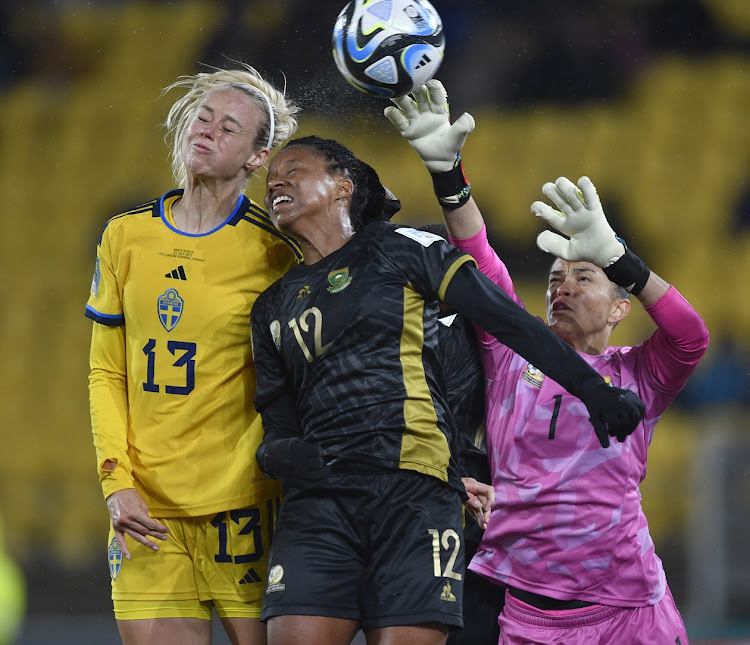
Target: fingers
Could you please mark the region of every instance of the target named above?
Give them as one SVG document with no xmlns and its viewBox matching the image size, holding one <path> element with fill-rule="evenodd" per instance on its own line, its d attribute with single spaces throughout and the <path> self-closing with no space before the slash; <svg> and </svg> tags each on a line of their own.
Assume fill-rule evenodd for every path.
<svg viewBox="0 0 750 645">
<path fill-rule="evenodd" d="M 117 526 L 113 525 L 115 536 L 125 558 L 131 560 L 131 554 L 124 535 L 128 535 L 133 540 L 154 551 L 158 551 L 160 547 L 147 536 L 153 537 L 163 541 L 167 539 L 168 528 L 164 526 L 162 531 L 152 531 L 147 529 L 143 526 L 136 523 L 126 526 L 122 522 L 118 522 Z"/>
<path fill-rule="evenodd" d="M 462 480 L 470 500 L 465 503 L 466 507 L 482 529 L 486 528 L 490 518 L 492 507 L 494 503 L 494 489 L 491 485 L 480 482 L 473 478 L 469 477 L 463 477 Z"/>
<path fill-rule="evenodd" d="M 447 93 L 442 83 L 436 79 L 431 79 L 423 86 L 416 91 L 424 89 L 425 98 L 428 100 L 430 110 L 437 114 L 442 114 L 448 112 L 448 108 Z"/>
<path fill-rule="evenodd" d="M 114 493 L 107 498 L 107 506 L 109 511 L 114 532 L 126 558 L 130 559 L 130 554 L 125 541 L 125 535 L 129 535 L 135 541 L 153 550 L 158 551 L 158 546 L 149 537 L 165 541 L 169 532 L 168 527 L 149 516 L 147 506 L 135 489 L 125 489 Z"/>
<path fill-rule="evenodd" d="M 633 433 L 640 423 L 645 412 L 645 404 L 634 392 L 627 390 L 622 390 L 618 395 L 618 409 L 621 413 L 617 415 L 616 423 L 610 423 L 610 427 L 609 434 L 617 438 L 619 442 L 624 442 L 629 435 Z"/>
<path fill-rule="evenodd" d="M 158 545 L 148 538 L 166 541 L 168 536 L 169 530 L 166 526 L 156 521 L 149 517 L 137 516 L 120 516 L 118 520 L 113 520 L 113 525 L 116 535 L 128 535 L 137 542 L 155 551 L 159 550 Z M 118 543 L 124 544 L 124 539 L 121 541 L 118 537 Z M 124 554 L 127 549 L 123 549 Z"/>
<path fill-rule="evenodd" d="M 542 188 L 542 193 L 547 197 L 561 209 L 565 202 L 557 187 L 555 183 L 551 182 L 546 182 Z"/>
<path fill-rule="evenodd" d="M 393 106 L 389 106 L 384 109 L 384 114 L 389 121 L 402 133 L 406 131 L 409 125 L 409 120 L 407 119 L 399 108 Z"/>
<path fill-rule="evenodd" d="M 537 247 L 541 250 L 562 259 L 570 261 L 576 261 L 571 251 L 570 241 L 564 237 L 552 231 L 546 230 L 537 235 Z"/>
<path fill-rule="evenodd" d="M 535 216 L 540 218 L 557 230 L 563 231 L 567 222 L 567 218 L 564 214 L 541 201 L 537 201 L 531 204 L 531 211 Z"/>
<path fill-rule="evenodd" d="M 485 520 L 485 511 L 481 501 L 473 494 L 469 493 L 469 500 L 464 505 L 476 522 L 482 529 L 486 529 L 486 524 L 489 519 L 489 513 L 486 513 L 487 517 Z"/>
<path fill-rule="evenodd" d="M 418 116 L 419 112 L 418 106 L 414 99 L 408 95 L 404 95 L 406 96 L 393 98 L 391 100 L 407 119 L 409 121 Z"/>
<path fill-rule="evenodd" d="M 601 206 L 598 194 L 594 185 L 587 176 L 582 176 L 578 182 L 578 186 L 580 189 L 584 203 L 588 209 L 593 209 Z"/>
<path fill-rule="evenodd" d="M 599 440 L 602 447 L 607 449 L 610 445 L 610 441 L 606 425 L 602 420 L 596 420 L 590 419 L 595 431 L 596 435 Z"/>
<path fill-rule="evenodd" d="M 451 129 L 458 130 L 464 138 L 475 129 L 475 121 L 471 114 L 467 113 L 464 113 L 452 124 Z"/>
<path fill-rule="evenodd" d="M 125 538 L 125 534 L 121 531 L 115 530 L 115 536 L 124 556 L 127 560 L 131 560 L 131 554 L 127 546 Z"/>
<path fill-rule="evenodd" d="M 585 207 L 584 197 L 581 191 L 578 187 L 565 177 L 559 177 L 554 184 L 556 192 L 564 202 L 558 205 L 563 209 L 563 205 L 573 210 L 579 210 Z"/>
</svg>

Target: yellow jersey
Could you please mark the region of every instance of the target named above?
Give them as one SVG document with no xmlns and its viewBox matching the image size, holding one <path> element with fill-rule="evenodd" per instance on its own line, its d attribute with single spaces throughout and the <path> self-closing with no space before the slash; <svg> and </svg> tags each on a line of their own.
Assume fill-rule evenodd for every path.
<svg viewBox="0 0 750 645">
<path fill-rule="evenodd" d="M 90 398 L 92 427 L 104 497 L 120 489 L 137 488 L 155 517 L 197 516 L 246 506 L 281 491 L 280 483 L 264 477 L 254 455 L 262 437 L 261 418 L 254 408 L 255 370 L 252 361 L 250 311 L 258 295 L 302 258 L 298 244 L 275 229 L 266 212 L 244 195 L 224 223 L 207 234 L 189 235 L 176 229 L 170 208 L 183 193 L 174 189 L 160 198 L 108 220 L 97 248 L 96 266 L 85 314 L 95 322 L 91 349 Z M 107 460 L 117 463 L 113 471 L 102 468 Z"/>
</svg>

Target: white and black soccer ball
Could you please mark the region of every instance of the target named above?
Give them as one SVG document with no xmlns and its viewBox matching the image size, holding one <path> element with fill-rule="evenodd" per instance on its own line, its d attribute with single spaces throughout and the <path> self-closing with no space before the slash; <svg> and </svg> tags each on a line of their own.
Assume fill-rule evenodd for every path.
<svg viewBox="0 0 750 645">
<path fill-rule="evenodd" d="M 445 42 L 441 18 L 433 6 L 426 0 L 352 0 L 341 11 L 336 21 L 333 32 L 333 56 L 339 71 L 355 88 L 371 96 L 386 98 L 404 96 L 429 80 L 435 75 L 443 59 Z"/>
</svg>

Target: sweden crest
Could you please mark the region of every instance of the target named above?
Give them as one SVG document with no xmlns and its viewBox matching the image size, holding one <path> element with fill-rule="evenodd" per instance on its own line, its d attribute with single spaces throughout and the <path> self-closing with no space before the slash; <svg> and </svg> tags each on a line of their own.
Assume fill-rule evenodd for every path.
<svg viewBox="0 0 750 645">
<path fill-rule="evenodd" d="M 117 541 L 116 537 L 113 537 L 108 547 L 108 558 L 110 574 L 111 579 L 115 581 L 118 576 L 122 565 L 123 553 Z"/>
<path fill-rule="evenodd" d="M 158 315 L 161 323 L 167 332 L 173 331 L 180 319 L 183 312 L 184 304 L 184 300 L 179 295 L 176 289 L 170 288 L 165 293 L 158 297 L 157 304 Z"/>
</svg>

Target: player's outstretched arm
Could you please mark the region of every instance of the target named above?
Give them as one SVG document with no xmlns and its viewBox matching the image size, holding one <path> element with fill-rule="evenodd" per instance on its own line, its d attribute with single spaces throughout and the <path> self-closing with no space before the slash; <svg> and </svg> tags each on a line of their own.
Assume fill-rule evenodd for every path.
<svg viewBox="0 0 750 645">
<path fill-rule="evenodd" d="M 585 176 L 580 178 L 577 185 L 564 177 L 544 184 L 542 192 L 557 206 L 557 210 L 542 201 L 534 202 L 531 207 L 532 213 L 543 220 L 555 231 L 545 230 L 536 238 L 539 248 L 565 260 L 590 262 L 600 267 L 611 281 L 626 289 L 638 298 L 645 307 L 653 304 L 667 292 L 669 284 L 651 271 L 642 260 L 630 250 L 622 239 L 617 237 L 607 220 L 595 187 L 589 178 Z"/>
<path fill-rule="evenodd" d="M 489 279 L 471 264 L 465 263 L 456 271 L 445 292 L 445 302 L 481 328 L 524 358 L 581 400 L 587 407 L 595 433 L 603 448 L 610 446 L 610 436 L 622 441 L 635 430 L 643 417 L 645 406 L 635 392 L 609 386 L 600 375 L 577 354 L 575 350 L 547 327 L 540 319 L 533 316 L 520 307 Z"/>
<path fill-rule="evenodd" d="M 471 186 L 465 174 L 460 152 L 468 135 L 475 127 L 474 118 L 466 112 L 451 125 L 446 91 L 440 81 L 432 79 L 409 95 L 392 99 L 395 105 L 386 107 L 384 113 L 417 153 L 430 172 L 435 193 L 442 208 L 445 221 L 451 236 L 457 239 L 467 239 L 475 236 L 483 228 L 482 216 L 471 195 Z"/>
</svg>

